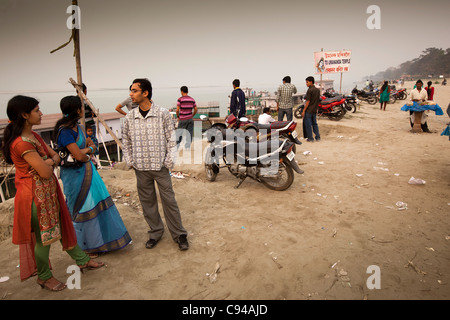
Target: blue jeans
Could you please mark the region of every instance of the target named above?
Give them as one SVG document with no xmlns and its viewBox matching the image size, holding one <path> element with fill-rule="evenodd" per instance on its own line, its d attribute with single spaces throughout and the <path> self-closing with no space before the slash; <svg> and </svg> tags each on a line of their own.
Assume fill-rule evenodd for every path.
<svg viewBox="0 0 450 320">
<path fill-rule="evenodd" d="M 278 121 L 283 121 L 284 115 L 285 113 L 286 115 L 287 121 L 292 121 L 293 119 L 293 109 L 291 108 L 285 109 L 279 108 L 278 115 Z"/>
<path fill-rule="evenodd" d="M 312 135 L 313 131 L 314 132 L 316 140 L 320 140 L 319 127 L 318 129 L 317 118 L 317 114 L 313 114 L 306 112 L 305 111 L 305 116 L 303 120 L 304 133 L 305 137 L 306 138 L 313 141 L 314 139 Z"/>
<path fill-rule="evenodd" d="M 183 133 L 186 133 L 185 138 L 185 149 L 189 149 L 193 138 L 194 123 L 193 119 L 188 119 L 186 120 L 180 120 L 178 123 L 178 127 L 176 131 L 177 141 L 177 147 L 178 149 L 180 143 L 181 143 L 183 137 Z"/>
</svg>

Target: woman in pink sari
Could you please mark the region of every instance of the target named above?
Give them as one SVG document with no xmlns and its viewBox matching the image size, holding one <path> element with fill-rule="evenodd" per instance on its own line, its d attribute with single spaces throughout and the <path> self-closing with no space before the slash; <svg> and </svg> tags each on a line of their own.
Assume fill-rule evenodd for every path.
<svg viewBox="0 0 450 320">
<path fill-rule="evenodd" d="M 16 96 L 8 102 L 7 114 L 10 121 L 4 132 L 3 149 L 3 154 L 7 163 L 14 164 L 16 168 L 15 181 L 16 189 L 12 243 L 20 245 L 20 271 L 22 281 L 37 274 L 37 283 L 43 288 L 53 291 L 61 291 L 67 286 L 52 276 L 49 259 L 50 243 L 60 240 L 64 250 L 73 258 L 81 269 L 93 269 L 101 267 L 105 264 L 93 262 L 78 246 L 75 231 L 59 184 L 53 172 L 54 167 L 60 162 L 60 158 L 52 149 L 48 147 L 39 135 L 32 130 L 32 126 L 41 124 L 42 114 L 36 99 L 24 96 Z"/>
</svg>

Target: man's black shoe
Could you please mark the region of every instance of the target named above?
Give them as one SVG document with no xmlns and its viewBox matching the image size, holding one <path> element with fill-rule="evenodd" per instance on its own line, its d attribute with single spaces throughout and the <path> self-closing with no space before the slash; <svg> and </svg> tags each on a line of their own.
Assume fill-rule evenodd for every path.
<svg viewBox="0 0 450 320">
<path fill-rule="evenodd" d="M 180 235 L 177 242 L 178 242 L 179 248 L 180 250 L 185 251 L 183 250 L 188 250 L 189 246 L 189 244 L 187 240 L 187 236 L 185 235 Z"/>
<path fill-rule="evenodd" d="M 155 247 L 159 241 L 160 240 L 151 239 L 147 241 L 146 246 L 147 249 L 151 249 Z"/>
</svg>

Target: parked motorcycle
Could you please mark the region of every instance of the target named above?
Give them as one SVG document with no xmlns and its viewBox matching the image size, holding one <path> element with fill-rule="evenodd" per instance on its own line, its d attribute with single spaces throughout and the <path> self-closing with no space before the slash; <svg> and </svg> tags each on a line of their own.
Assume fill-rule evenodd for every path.
<svg viewBox="0 0 450 320">
<path fill-rule="evenodd" d="M 356 95 L 357 98 L 363 101 L 365 101 L 372 105 L 377 103 L 377 101 L 378 101 L 376 92 L 370 91 L 358 90 L 356 86 L 352 91 L 353 96 L 354 95 Z"/>
<path fill-rule="evenodd" d="M 397 95 L 396 96 L 397 100 L 406 100 L 407 98 L 408 92 L 407 94 L 407 90 L 406 88 L 402 88 L 397 91 Z"/>
<path fill-rule="evenodd" d="M 271 190 L 282 191 L 288 189 L 292 184 L 294 180 L 294 171 L 300 174 L 303 173 L 294 159 L 295 155 L 293 151 L 294 143 L 288 140 L 269 140 L 262 142 L 248 142 L 237 134 L 241 130 L 235 131 L 228 129 L 224 131 L 216 130 L 208 131 L 209 134 L 214 134 L 215 138 L 210 140 L 211 142 L 206 151 L 205 158 L 205 170 L 208 181 L 215 181 L 221 168 L 227 168 L 232 175 L 239 179 L 239 181 L 235 188 L 239 188 L 243 181 L 248 177 L 262 183 Z M 221 165 L 221 160 L 222 158 L 223 164 Z"/>
<path fill-rule="evenodd" d="M 318 111 L 318 115 L 327 117 L 331 120 L 338 121 L 342 119 L 346 113 L 346 100 L 342 96 L 336 97 L 323 99 L 319 102 Z M 294 116 L 299 119 L 302 118 L 302 113 L 305 105 L 301 103 L 294 111 Z"/>
<path fill-rule="evenodd" d="M 211 128 L 217 129 L 223 131 L 227 129 L 235 130 L 240 129 L 244 132 L 248 141 L 258 142 L 272 139 L 273 138 L 287 139 L 298 145 L 302 144 L 299 140 L 296 130 L 297 124 L 295 121 L 276 121 L 269 124 L 260 124 L 245 117 L 237 119 L 232 113 L 225 118 L 225 124 L 220 123 L 212 124 L 208 117 L 204 115 L 199 116 L 204 121 L 209 121 L 211 124 Z M 296 147 L 294 145 L 294 152 L 296 151 Z"/>
<path fill-rule="evenodd" d="M 390 98 L 388 102 L 390 104 L 391 104 L 395 103 L 397 99 L 397 92 L 395 89 L 393 92 L 392 90 L 390 94 Z"/>
<path fill-rule="evenodd" d="M 355 95 L 351 94 L 347 95 L 343 95 L 346 100 L 346 110 L 349 112 L 355 113 L 358 105 L 359 105 L 359 100 Z"/>
<path fill-rule="evenodd" d="M 328 89 L 324 92 L 323 96 L 327 98 L 336 98 L 341 97 L 345 98 L 346 102 L 344 105 L 346 109 L 346 111 L 350 112 L 355 113 L 358 105 L 359 101 L 356 96 L 352 94 L 344 95 L 340 95 L 336 93 L 333 89 Z"/>
</svg>

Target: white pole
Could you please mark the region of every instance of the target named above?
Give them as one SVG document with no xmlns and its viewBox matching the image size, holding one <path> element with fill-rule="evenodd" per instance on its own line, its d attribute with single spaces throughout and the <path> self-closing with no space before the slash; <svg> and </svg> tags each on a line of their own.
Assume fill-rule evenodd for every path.
<svg viewBox="0 0 450 320">
<path fill-rule="evenodd" d="M 117 148 L 118 162 L 121 162 L 120 149 L 119 145 L 117 143 Z M 116 132 L 117 137 L 119 137 L 119 133 L 117 129 Z"/>
<path fill-rule="evenodd" d="M 103 137 L 100 132 L 99 135 L 102 141 L 102 143 L 105 149 L 109 163 L 110 165 L 111 163 L 111 162 L 108 151 L 105 144 Z"/>
</svg>

